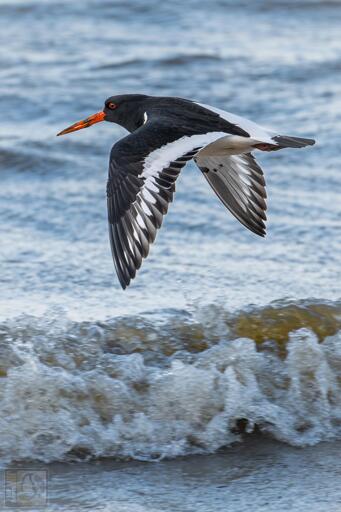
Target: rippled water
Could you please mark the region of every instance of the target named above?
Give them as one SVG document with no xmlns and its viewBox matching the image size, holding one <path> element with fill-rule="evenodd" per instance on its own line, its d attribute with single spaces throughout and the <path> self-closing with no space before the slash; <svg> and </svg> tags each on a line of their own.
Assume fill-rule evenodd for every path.
<svg viewBox="0 0 341 512">
<path fill-rule="evenodd" d="M 207 17 L 206 7 L 193 0 L 183 8 L 179 2 L 88 2 L 41 1 L 1 2 L 0 24 L 8 49 L 1 61 L 1 109 L 4 114 L 1 129 L 1 212 L 2 266 L 1 309 L 4 315 L 16 315 L 24 311 L 40 314 L 46 306 L 64 305 L 75 318 L 97 318 L 173 307 L 188 308 L 195 299 L 211 304 L 220 299 L 228 308 L 241 307 L 249 303 L 262 304 L 285 297 L 336 299 L 340 293 L 340 211 L 338 195 L 340 107 L 339 100 L 340 39 L 338 33 L 341 13 L 339 4 L 318 2 L 281 3 L 255 2 L 253 7 L 214 1 Z M 100 109 L 107 95 L 135 91 L 190 97 L 236 112 L 289 133 L 316 137 L 319 145 L 304 151 L 287 150 L 271 155 L 257 155 L 266 172 L 269 198 L 268 236 L 264 241 L 248 232 L 219 204 L 193 163 L 189 164 L 179 180 L 177 195 L 150 255 L 130 290 L 124 294 L 120 289 L 112 265 L 107 234 L 105 189 L 108 155 L 111 144 L 125 133 L 121 128 L 106 123 L 57 140 L 54 135 L 65 125 Z"/>
<path fill-rule="evenodd" d="M 256 430 L 297 447 L 341 437 L 340 371 L 340 325 L 341 242 L 340 229 L 340 135 L 341 3 L 332 1 L 271 1 L 237 2 L 217 0 L 210 2 L 105 1 L 1 0 L 0 5 L 0 30 L 7 50 L 0 55 L 0 239 L 0 351 L 0 449 L 3 459 L 57 461 L 103 456 L 148 459 L 187 454 L 212 452 Z M 317 138 L 317 145 L 310 149 L 256 155 L 266 173 L 268 197 L 268 238 L 261 239 L 247 231 L 219 204 L 194 164 L 188 164 L 179 180 L 176 197 L 149 257 L 130 288 L 123 293 L 114 273 L 107 234 L 105 189 L 109 149 L 125 131 L 107 123 L 58 139 L 54 136 L 62 128 L 100 109 L 106 96 L 130 92 L 188 97 L 240 114 L 289 134 Z"/>
</svg>

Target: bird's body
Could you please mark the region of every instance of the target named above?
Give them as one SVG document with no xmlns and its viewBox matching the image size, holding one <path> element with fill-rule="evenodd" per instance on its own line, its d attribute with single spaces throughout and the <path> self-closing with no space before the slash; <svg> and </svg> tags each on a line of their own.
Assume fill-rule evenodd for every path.
<svg viewBox="0 0 341 512">
<path fill-rule="evenodd" d="M 314 140 L 279 135 L 248 120 L 221 110 L 185 99 L 169 97 L 154 97 L 143 95 L 121 95 L 106 99 L 104 111 L 74 125 L 59 134 L 68 133 L 103 120 L 113 121 L 125 128 L 131 133 L 114 144 L 110 156 L 107 192 L 109 231 L 112 252 L 116 270 L 121 285 L 124 289 L 135 276 L 137 270 L 146 256 L 173 198 L 176 180 L 181 170 L 189 160 L 193 159 L 219 198 L 238 220 L 252 231 L 261 236 L 265 236 L 266 205 L 265 181 L 262 171 L 251 154 L 253 150 L 273 151 L 288 147 L 299 148 L 314 144 Z"/>
</svg>

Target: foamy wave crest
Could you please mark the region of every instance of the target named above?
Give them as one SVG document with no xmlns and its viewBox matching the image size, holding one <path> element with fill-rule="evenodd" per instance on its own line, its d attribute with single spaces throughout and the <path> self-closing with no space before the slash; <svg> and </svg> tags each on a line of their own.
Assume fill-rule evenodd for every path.
<svg viewBox="0 0 341 512">
<path fill-rule="evenodd" d="M 265 330 L 264 311 L 242 313 L 231 319 L 225 312 L 214 309 L 205 312 L 206 322 L 178 320 L 158 327 L 140 319 L 130 319 L 102 324 L 78 324 L 60 316 L 45 320 L 25 316 L 0 325 L 1 346 L 0 359 L 0 452 L 4 460 L 32 459 L 46 461 L 68 460 L 89 457 L 128 457 L 147 460 L 196 453 L 209 453 L 239 440 L 256 429 L 297 447 L 341 436 L 341 333 L 335 332 L 341 321 L 339 305 L 329 306 L 329 313 L 318 322 L 319 330 L 324 321 L 325 337 L 316 334 L 312 325 L 291 331 L 283 349 L 283 329 L 289 329 L 283 317 L 283 307 L 272 308 L 272 328 L 259 345 L 256 330 L 254 339 L 233 336 L 233 327 L 241 322 L 243 326 L 258 318 L 258 329 Z M 307 309 L 311 308 L 316 321 L 316 304 L 292 305 L 287 318 L 291 326 L 293 308 L 304 310 L 305 326 Z M 209 318 L 214 318 L 215 330 L 211 329 Z"/>
</svg>

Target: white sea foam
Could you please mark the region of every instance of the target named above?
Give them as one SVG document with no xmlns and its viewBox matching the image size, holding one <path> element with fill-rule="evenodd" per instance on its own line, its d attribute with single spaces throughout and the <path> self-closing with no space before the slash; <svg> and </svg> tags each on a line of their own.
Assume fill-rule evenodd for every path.
<svg viewBox="0 0 341 512">
<path fill-rule="evenodd" d="M 177 351 L 170 357 L 144 349 L 139 352 L 119 354 L 109 328 L 104 336 L 102 326 L 77 327 L 78 335 L 65 324 L 32 326 L 32 320 L 24 319 L 7 327 L 0 355 L 3 376 L 0 380 L 0 452 L 4 460 L 31 459 L 53 461 L 87 456 L 96 457 L 103 456 L 126 457 L 148 460 L 194 453 L 208 453 L 242 439 L 238 429 L 238 421 L 243 420 L 247 433 L 257 429 L 292 445 L 301 446 L 341 436 L 341 333 L 326 338 L 321 344 L 312 330 L 300 329 L 290 334 L 286 357 L 280 357 L 270 344 L 259 352 L 253 339 L 223 339 L 209 348 L 191 354 L 185 350 Z M 154 332 L 154 346 L 159 346 Z"/>
</svg>

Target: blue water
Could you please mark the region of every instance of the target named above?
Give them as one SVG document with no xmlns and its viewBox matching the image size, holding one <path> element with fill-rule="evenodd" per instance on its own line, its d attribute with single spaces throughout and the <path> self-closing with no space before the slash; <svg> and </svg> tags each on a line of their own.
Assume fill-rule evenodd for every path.
<svg viewBox="0 0 341 512">
<path fill-rule="evenodd" d="M 197 453 L 210 453 L 241 438 L 235 426 L 243 418 L 248 433 L 257 430 L 297 447 L 341 438 L 340 347 L 341 231 L 340 175 L 341 91 L 341 3 L 330 1 L 181 1 L 132 0 L 128 2 L 103 0 L 1 0 L 0 122 L 0 455 L 5 461 L 30 459 L 48 462 L 108 456 L 148 460 Z M 281 133 L 316 138 L 316 147 L 256 155 L 266 174 L 268 197 L 268 235 L 264 240 L 247 231 L 220 204 L 194 164 L 189 162 L 178 180 L 176 196 L 147 260 L 128 290 L 122 292 L 115 274 L 108 239 L 105 189 L 110 145 L 126 134 L 122 128 L 106 123 L 57 139 L 55 135 L 63 128 L 101 109 L 107 96 L 130 92 L 191 98 L 248 117 Z"/>
<path fill-rule="evenodd" d="M 1 259 L 1 312 L 4 317 L 29 312 L 40 314 L 48 307 L 63 306 L 76 318 L 88 319 L 167 308 L 188 308 L 194 299 L 210 303 L 220 300 L 229 308 L 242 307 L 249 303 L 262 304 L 285 297 L 334 299 L 340 295 L 340 241 L 339 162 L 341 41 L 339 37 L 341 6 L 336 2 L 245 2 L 212 1 L 209 7 L 201 2 L 113 1 L 11 1 L 0 2 L 0 27 L 5 48 L 0 63 L 0 97 L 2 117 L 0 139 L 1 179 L 0 201 Z M 107 236 L 105 190 L 108 156 L 111 145 L 125 133 L 123 129 L 107 123 L 58 139 L 54 135 L 69 124 L 101 109 L 104 99 L 110 95 L 131 92 L 189 97 L 241 114 L 285 133 L 316 137 L 318 145 L 303 151 L 286 150 L 272 155 L 257 154 L 266 174 L 269 202 L 268 237 L 263 240 L 248 232 L 219 204 L 194 164 L 189 164 L 179 180 L 176 197 L 149 257 L 129 291 L 121 291 L 114 273 Z"/>
</svg>

